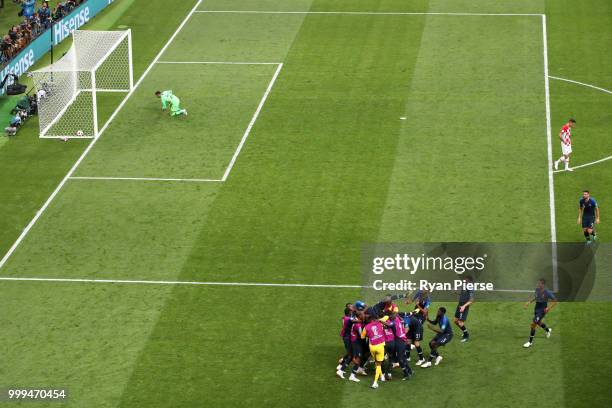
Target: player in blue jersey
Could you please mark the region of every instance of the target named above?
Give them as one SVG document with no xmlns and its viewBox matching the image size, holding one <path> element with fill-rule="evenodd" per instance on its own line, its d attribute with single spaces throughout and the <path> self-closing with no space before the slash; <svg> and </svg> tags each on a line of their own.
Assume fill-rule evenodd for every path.
<svg viewBox="0 0 612 408">
<path fill-rule="evenodd" d="M 394 300 L 406 298 L 408 297 L 408 294 L 404 294 L 392 295 L 388 294 L 379 302 L 371 306 L 366 305 L 363 301 L 356 301 L 355 306 L 356 310 L 365 317 L 380 319 L 384 317 L 388 313 L 398 313 L 398 308 L 393 302 Z"/>
<path fill-rule="evenodd" d="M 415 316 L 411 314 L 403 314 L 404 323 L 407 333 L 408 341 L 409 345 L 407 348 L 407 356 L 408 362 L 410 359 L 410 352 L 413 347 L 416 349 L 419 358 L 415 365 L 419 366 L 425 362 L 424 354 L 420 343 L 423 339 L 423 329 L 422 322 Z"/>
<path fill-rule="evenodd" d="M 579 211 L 577 224 L 582 225 L 583 233 L 588 244 L 596 240 L 595 224 L 600 224 L 600 210 L 595 199 L 591 197 L 588 190 L 583 190 L 583 196 L 579 202 Z"/>
<path fill-rule="evenodd" d="M 454 322 L 459 328 L 462 332 L 462 338 L 461 342 L 465 342 L 469 340 L 469 333 L 465 325 L 465 322 L 467 319 L 468 314 L 470 305 L 474 302 L 474 291 L 470 289 L 471 290 L 462 289 L 459 293 L 459 302 L 455 312 Z M 471 276 L 467 276 L 463 279 L 469 283 L 473 283 L 473 279 Z"/>
<path fill-rule="evenodd" d="M 412 300 L 406 301 L 406 304 L 415 303 L 415 308 L 412 314 L 414 316 L 423 324 L 428 317 L 428 310 L 431 303 L 429 292 L 426 290 L 419 290 L 413 295 Z"/>
<path fill-rule="evenodd" d="M 523 347 L 528 348 L 532 346 L 537 326 L 540 326 L 546 333 L 546 337 L 549 338 L 552 333 L 552 329 L 543 322 L 544 317 L 552 308 L 556 306 L 557 301 L 553 293 L 545 287 L 546 283 L 544 279 L 539 279 L 535 291 L 535 295 L 525 304 L 525 308 L 535 301 L 534 317 L 530 327 L 531 328 L 529 341 L 524 344 Z M 548 304 L 549 300 L 551 303 L 550 307 Z"/>
<path fill-rule="evenodd" d="M 446 310 L 444 307 L 440 307 L 437 312 L 436 319 L 432 321 L 428 319 L 430 329 L 436 332 L 435 336 L 429 343 L 431 350 L 429 358 L 425 363 L 421 364 L 421 368 L 427 368 L 432 366 L 432 362 L 435 358 L 435 366 L 439 365 L 443 358 L 438 352 L 438 348 L 447 344 L 452 340 L 453 336 L 452 328 L 449 320 L 446 314 Z M 440 328 L 436 327 L 437 324 Z"/>
</svg>

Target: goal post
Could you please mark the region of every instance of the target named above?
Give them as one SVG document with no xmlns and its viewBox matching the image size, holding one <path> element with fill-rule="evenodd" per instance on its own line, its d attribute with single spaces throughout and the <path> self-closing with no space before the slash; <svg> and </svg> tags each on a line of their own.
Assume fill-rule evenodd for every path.
<svg viewBox="0 0 612 408">
<path fill-rule="evenodd" d="M 107 92 L 129 93 L 134 88 L 131 35 L 131 31 L 99 31 L 77 30 L 72 33 L 73 43 L 68 52 L 57 62 L 32 73 L 37 93 L 40 138 L 95 138 L 99 136 L 98 110 L 100 94 Z"/>
</svg>

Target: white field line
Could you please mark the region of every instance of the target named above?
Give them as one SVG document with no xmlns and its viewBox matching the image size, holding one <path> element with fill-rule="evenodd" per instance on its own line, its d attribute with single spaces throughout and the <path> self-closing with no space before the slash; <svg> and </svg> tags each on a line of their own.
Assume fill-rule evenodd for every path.
<svg viewBox="0 0 612 408">
<path fill-rule="evenodd" d="M 370 12 L 348 11 L 268 11 L 246 10 L 197 10 L 196 13 L 206 13 L 211 14 L 215 13 L 222 14 L 296 14 L 300 15 L 304 14 L 323 15 L 360 15 L 375 16 L 396 15 L 417 16 L 422 15 L 455 16 L 538 16 L 542 16 L 542 14 L 530 13 L 486 13 L 436 12 Z"/>
<path fill-rule="evenodd" d="M 182 178 L 159 178 L 137 177 L 100 177 L 78 176 L 73 176 L 69 178 L 72 180 L 109 180 L 142 181 L 165 181 L 188 182 L 223 182 L 219 179 L 208 179 L 188 178 L 190 179 Z"/>
<path fill-rule="evenodd" d="M 580 82 L 573 80 L 568 79 L 549 75 L 549 78 L 579 85 L 587 87 L 604 92 L 612 95 L 612 91 L 599 87 L 589 84 Z"/>
<path fill-rule="evenodd" d="M 92 139 L 95 137 L 93 136 L 82 136 L 70 135 L 60 136 L 54 135 L 56 136 L 41 136 L 38 138 L 43 139 L 61 139 L 65 138 L 72 139 Z"/>
<path fill-rule="evenodd" d="M 197 9 L 203 0 L 199 0 L 185 18 L 164 46 L 159 52 L 141 76 L 133 88 L 124 98 L 119 105 L 114 111 L 100 131 L 98 138 L 94 138 L 74 164 L 56 188 L 38 211 L 0 261 L 0 269 L 3 267 L 11 256 L 27 235 L 32 228 L 72 175 L 76 170 L 80 164 L 88 154 L 109 125 L 123 107 L 127 101 L 154 66 L 193 14 Z"/>
<path fill-rule="evenodd" d="M 117 93 L 127 93 L 130 91 L 127 89 L 96 89 L 96 93 L 112 92 Z M 93 92 L 93 89 L 89 88 L 85 88 L 87 89 L 82 89 L 79 91 L 86 92 Z"/>
<path fill-rule="evenodd" d="M 267 98 L 270 93 L 279 74 L 283 66 L 283 63 L 279 63 L 277 68 L 272 78 L 269 83 L 267 88 L 264 94 L 261 99 L 259 104 L 247 128 L 244 133 L 242 138 L 227 167 L 222 178 L 222 181 L 226 181 L 250 133 L 252 128 L 256 121 L 264 105 Z"/>
<path fill-rule="evenodd" d="M 357 285 L 316 284 L 301 284 L 297 283 L 293 284 L 285 283 L 262 283 L 240 282 L 209 282 L 187 281 L 172 281 L 150 280 L 125 280 L 103 279 L 54 278 L 38 278 L 0 277 L 0 280 L 7 281 L 28 281 L 51 282 L 101 283 L 130 284 L 144 284 L 167 285 L 191 285 L 214 286 L 252 286 L 275 287 L 296 287 L 319 288 L 363 288 L 363 286 Z"/>
<path fill-rule="evenodd" d="M 217 282 L 195 281 L 176 281 L 154 280 L 128 280 L 106 279 L 67 278 L 45 278 L 23 277 L 0 277 L 0 281 L 24 281 L 47 282 L 80 283 L 99 283 L 122 284 L 177 285 L 208 286 L 263 287 L 288 287 L 311 288 L 355 288 L 359 289 L 368 288 L 372 286 L 340 284 L 312 284 L 290 283 L 268 283 L 246 282 Z M 493 292 L 528 293 L 532 293 L 534 290 L 510 289 L 494 289 Z"/>
<path fill-rule="evenodd" d="M 545 96 L 546 123 L 547 141 L 547 151 L 548 163 L 547 163 L 549 194 L 550 228 L 553 283 L 552 284 L 554 293 L 558 291 L 558 269 L 556 221 L 554 184 L 553 169 L 551 118 L 550 96 L 548 55 L 547 34 L 547 26 L 546 15 L 542 13 L 542 32 L 543 50 L 544 72 Z"/>
<path fill-rule="evenodd" d="M 603 158 L 595 161 L 579 165 L 572 167 L 572 169 L 576 169 L 586 167 L 593 165 L 610 160 L 612 160 L 612 156 L 608 156 L 608 157 Z M 562 169 L 554 171 L 554 173 L 558 173 L 565 172 L 565 170 Z"/>
<path fill-rule="evenodd" d="M 213 65 L 217 64 L 222 65 L 278 65 L 281 63 L 275 62 L 242 62 L 220 61 L 158 61 L 157 64 L 208 64 Z"/>
</svg>

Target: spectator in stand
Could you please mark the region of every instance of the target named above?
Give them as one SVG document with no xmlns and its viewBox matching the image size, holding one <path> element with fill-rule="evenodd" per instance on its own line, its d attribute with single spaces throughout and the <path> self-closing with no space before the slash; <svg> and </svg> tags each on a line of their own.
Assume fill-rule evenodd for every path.
<svg viewBox="0 0 612 408">
<path fill-rule="evenodd" d="M 52 24 L 51 15 L 51 11 L 50 9 L 47 1 L 43 1 L 42 5 L 38 10 L 38 18 L 40 22 L 40 23 L 44 28 L 45 29 L 50 28 L 51 24 Z"/>
<path fill-rule="evenodd" d="M 28 42 L 27 39 L 24 34 L 20 32 L 16 41 L 15 42 L 15 54 L 26 46 Z"/>
<path fill-rule="evenodd" d="M 32 37 L 35 38 L 37 37 L 46 29 L 42 24 L 38 15 L 37 11 L 32 18 L 30 20 L 30 25 Z"/>
<path fill-rule="evenodd" d="M 21 15 L 27 19 L 31 19 L 34 14 L 35 10 L 35 6 L 36 0 L 22 0 L 22 9 L 20 13 L 20 17 Z"/>
<path fill-rule="evenodd" d="M 56 7 L 51 11 L 48 1 L 43 1 L 41 6 L 36 13 L 35 11 L 36 0 L 12 0 L 17 4 L 22 4 L 22 9 L 18 14 L 26 19 L 18 26 L 13 26 L 0 42 L 0 70 L 24 48 L 44 31 L 52 26 L 53 22 L 62 19 L 78 6 L 87 0 L 67 0 L 57 3 Z"/>
<path fill-rule="evenodd" d="M 57 21 L 63 18 L 64 16 L 63 7 L 61 3 L 60 3 L 53 9 L 52 13 L 52 17 L 53 21 Z"/>
<path fill-rule="evenodd" d="M 19 48 L 23 48 L 33 39 L 32 36 L 32 25 L 27 21 L 25 21 L 20 24 L 19 29 L 20 35 L 22 40 L 25 40 L 25 44 L 21 44 L 23 46 Z"/>
<path fill-rule="evenodd" d="M 12 41 L 9 35 L 5 35 L 0 45 L 1 56 L 3 61 L 11 58 L 13 53 L 13 48 Z"/>
<path fill-rule="evenodd" d="M 12 42 L 15 43 L 19 37 L 19 27 L 17 26 L 12 26 L 8 33 L 9 36 Z"/>
</svg>

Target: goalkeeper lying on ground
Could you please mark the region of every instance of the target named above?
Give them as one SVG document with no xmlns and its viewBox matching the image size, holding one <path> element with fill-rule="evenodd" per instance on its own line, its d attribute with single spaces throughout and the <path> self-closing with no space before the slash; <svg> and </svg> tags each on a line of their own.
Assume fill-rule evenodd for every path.
<svg viewBox="0 0 612 408">
<path fill-rule="evenodd" d="M 160 91 L 156 91 L 155 94 L 158 98 L 161 98 L 162 110 L 166 110 L 169 103 L 170 105 L 170 116 L 175 117 L 173 116 L 183 115 L 187 116 L 187 109 L 180 109 L 180 99 L 173 94 L 171 90 L 167 90 L 162 92 Z"/>
</svg>

